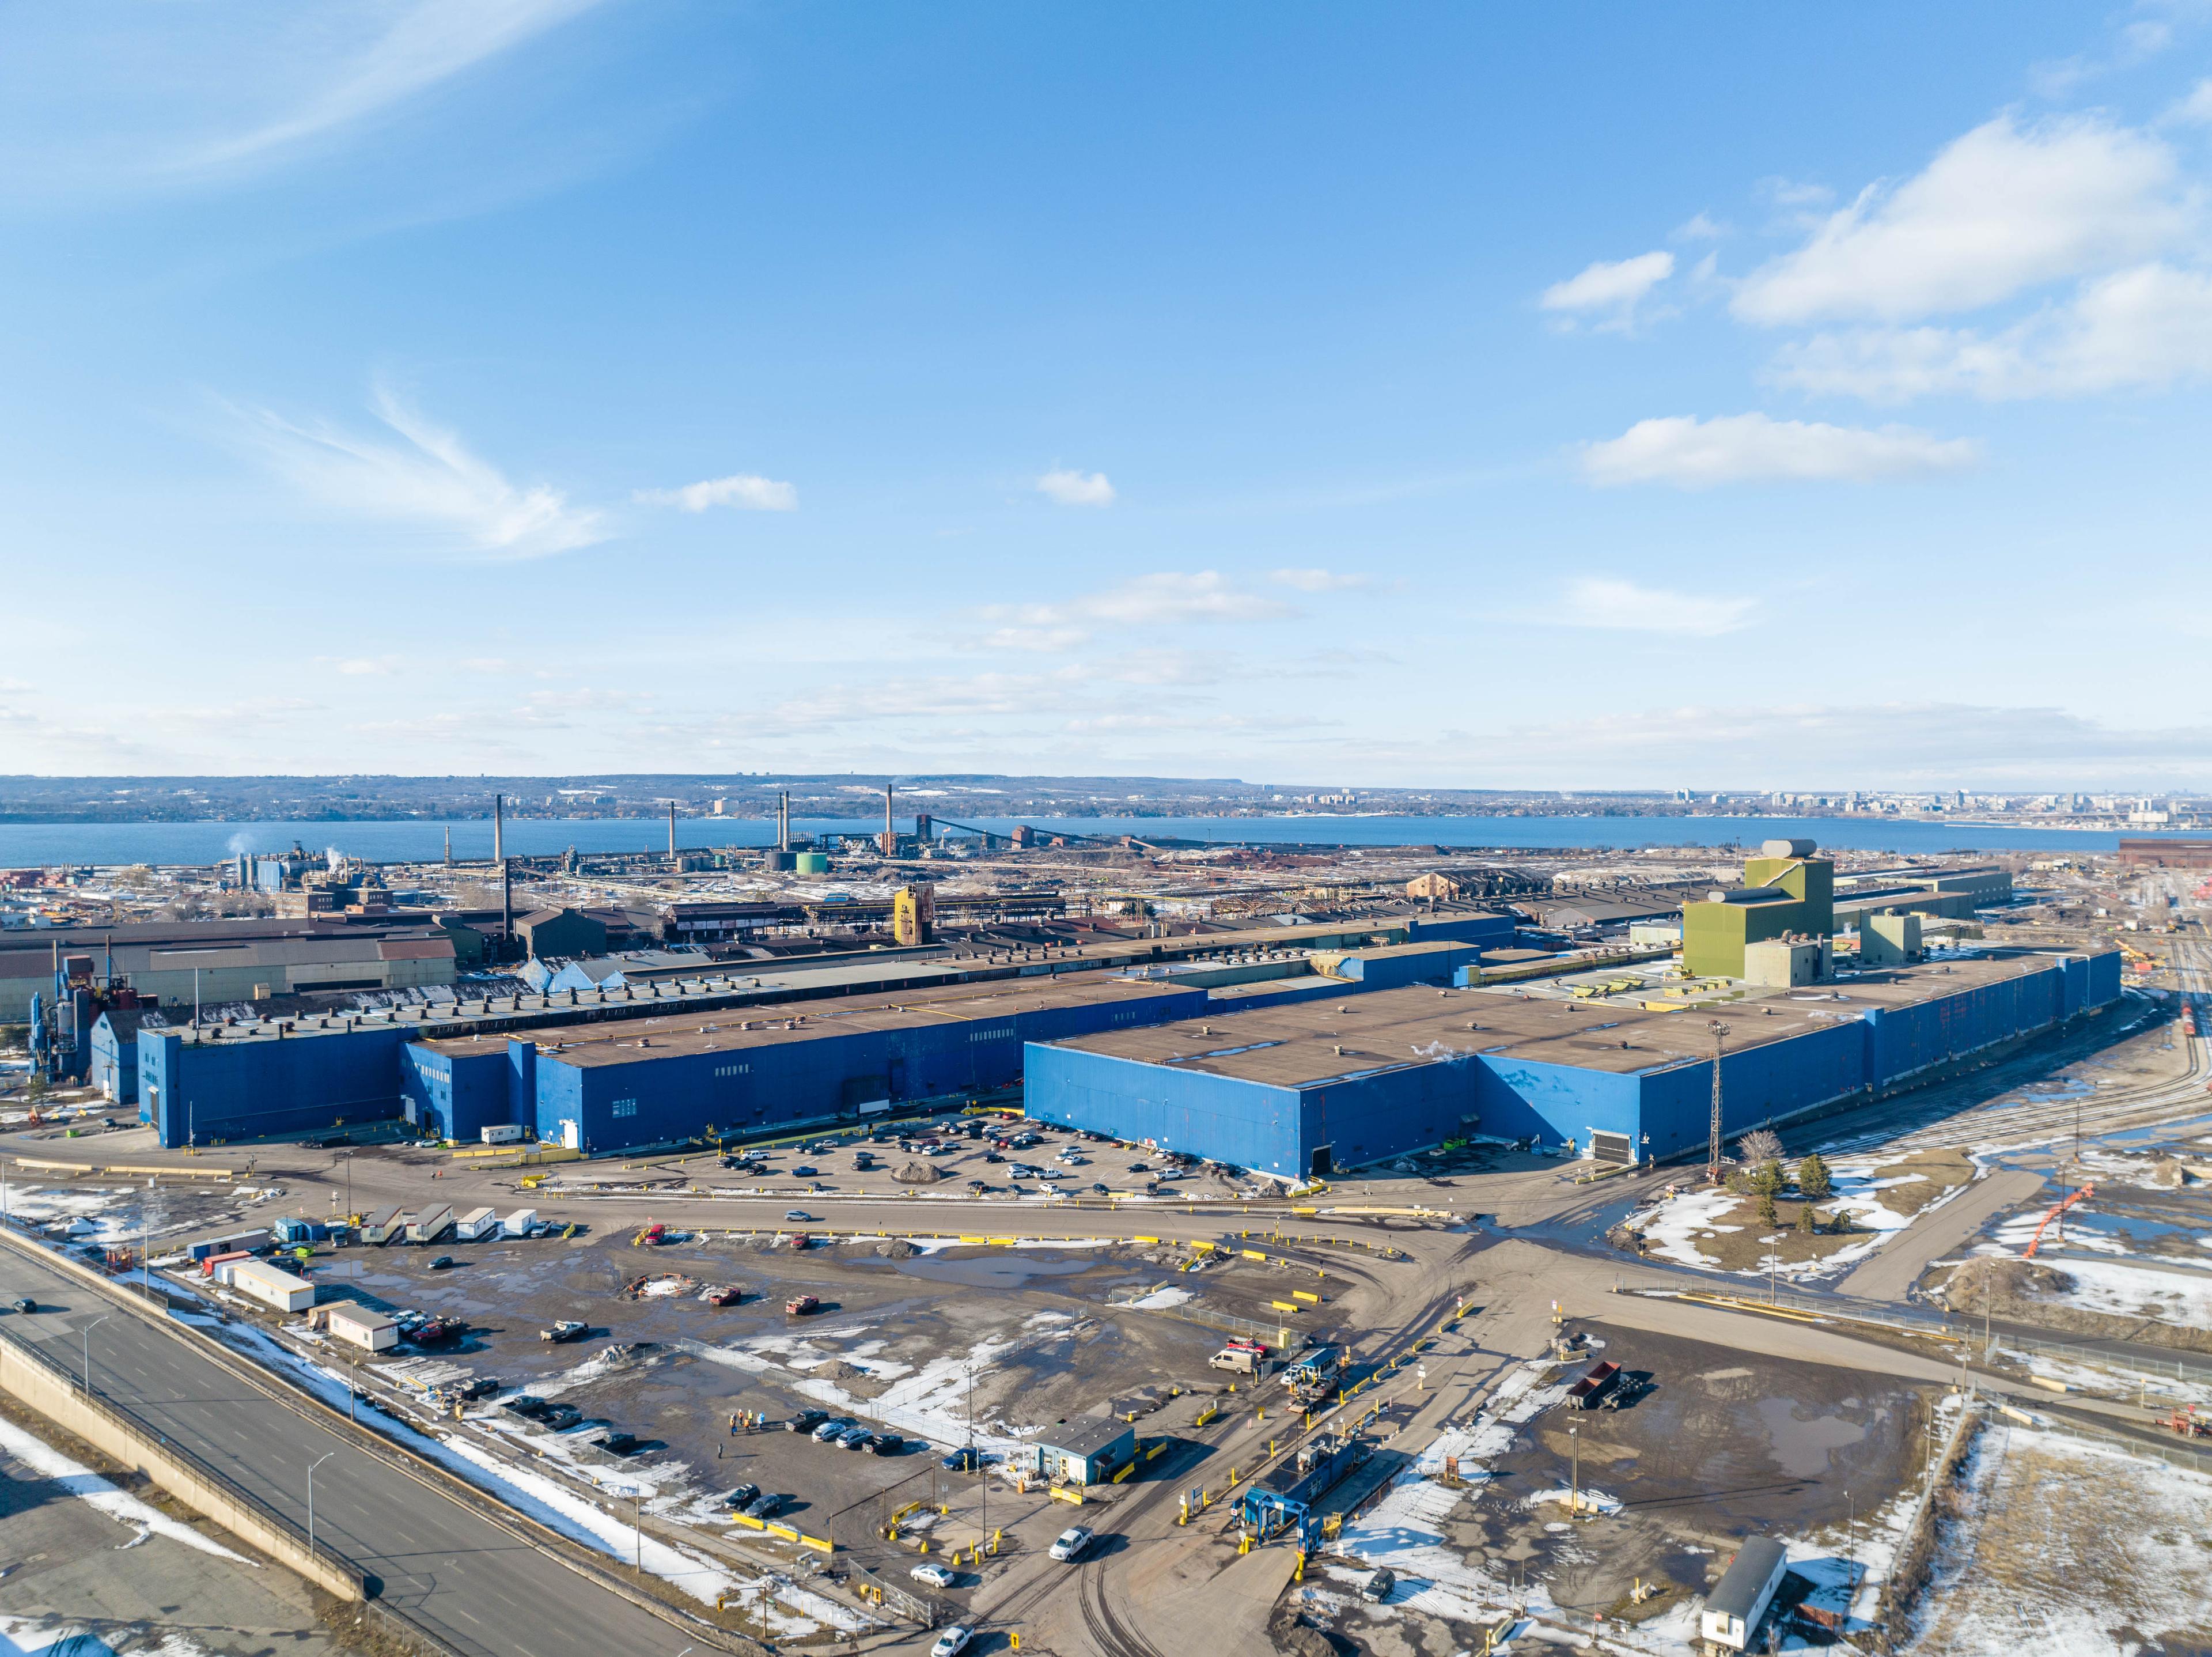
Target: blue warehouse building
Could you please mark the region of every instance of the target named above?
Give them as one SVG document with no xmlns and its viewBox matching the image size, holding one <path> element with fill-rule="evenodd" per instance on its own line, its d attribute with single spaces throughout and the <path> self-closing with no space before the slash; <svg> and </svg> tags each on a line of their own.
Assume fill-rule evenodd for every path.
<svg viewBox="0 0 2212 1657">
<path fill-rule="evenodd" d="M 1332 1002 L 1256 1007 L 1232 1017 L 1176 1023 L 1036 1048 L 1025 1064 L 1029 1116 L 1292 1178 L 1392 1158 L 1471 1133 L 1591 1148 L 1615 1160 L 1662 1160 L 1704 1147 L 1707 1136 L 1713 1065 L 1705 1019 L 1610 1003 L 1545 999 L 1484 990 L 1396 989 Z M 1947 1066 L 2103 1006 L 2119 994 L 2118 956 L 1995 952 L 1939 964 L 1864 974 L 1812 994 L 1783 992 L 1730 1004 L 1722 1080 L 1726 1132 L 1835 1108 L 1930 1079 Z"/>
<path fill-rule="evenodd" d="M 548 1142 L 594 1153 L 662 1144 L 707 1133 L 749 1134 L 863 1118 L 899 1104 L 991 1091 L 1017 1081 L 1030 1044 L 1146 1026 L 1204 1010 L 1204 990 L 1109 978 L 1078 980 L 1006 981 L 763 1009 L 775 1015 L 690 1014 L 544 1032 L 534 1038 L 475 1038 L 414 1042 L 405 1051 L 404 1082 L 411 1115 L 444 1136 L 470 1138 L 493 1123 L 519 1123 Z"/>
</svg>

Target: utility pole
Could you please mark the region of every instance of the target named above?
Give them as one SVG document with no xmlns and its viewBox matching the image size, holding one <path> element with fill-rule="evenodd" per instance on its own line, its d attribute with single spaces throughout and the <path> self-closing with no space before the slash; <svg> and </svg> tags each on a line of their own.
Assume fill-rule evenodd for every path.
<svg viewBox="0 0 2212 1657">
<path fill-rule="evenodd" d="M 1570 1422 L 1569 1429 L 1571 1446 L 1571 1518 L 1580 1517 L 1578 1463 L 1578 1424 Z"/>
<path fill-rule="evenodd" d="M 1725 1021 L 1716 1020 L 1709 1022 L 1708 1028 L 1713 1042 L 1712 1079 L 1709 1139 L 1709 1160 L 1707 1173 L 1709 1184 L 1717 1185 L 1722 1182 L 1723 1144 L 1723 1098 L 1722 1059 L 1724 1039 L 1731 1028 Z"/>
</svg>

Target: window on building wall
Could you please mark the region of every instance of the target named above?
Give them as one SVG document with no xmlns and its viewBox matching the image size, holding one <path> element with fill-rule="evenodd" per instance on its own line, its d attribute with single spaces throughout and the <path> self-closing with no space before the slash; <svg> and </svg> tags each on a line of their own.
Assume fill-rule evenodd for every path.
<svg viewBox="0 0 2212 1657">
<path fill-rule="evenodd" d="M 634 1099 L 615 1100 L 611 1105 L 611 1115 L 616 1118 L 635 1117 L 637 1113 L 637 1100 Z"/>
</svg>

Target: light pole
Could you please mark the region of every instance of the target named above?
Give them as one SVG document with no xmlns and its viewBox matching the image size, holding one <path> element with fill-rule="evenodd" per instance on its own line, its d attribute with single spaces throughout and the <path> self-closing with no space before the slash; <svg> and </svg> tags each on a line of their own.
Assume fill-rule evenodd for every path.
<svg viewBox="0 0 2212 1657">
<path fill-rule="evenodd" d="M 350 1180 L 351 1167 L 354 1153 L 349 1149 L 339 1152 L 339 1158 L 344 1163 L 346 1183 L 346 1206 L 344 1218 L 349 1229 L 352 1227 L 355 1210 L 351 1199 Z"/>
<path fill-rule="evenodd" d="M 1571 1518 L 1579 1517 L 1578 1444 L 1578 1423 L 1570 1423 L 1568 1428 L 1571 1447 Z"/>
<path fill-rule="evenodd" d="M 312 1463 L 307 1471 L 307 1526 L 310 1554 L 315 1548 L 313 1474 L 313 1471 L 337 1452 L 332 1451 Z"/>
<path fill-rule="evenodd" d="M 82 1332 L 83 1343 L 84 1365 L 83 1390 L 86 1397 L 89 1397 L 89 1334 L 92 1329 L 112 1316 L 112 1313 L 105 1314 L 85 1325 Z"/>
</svg>

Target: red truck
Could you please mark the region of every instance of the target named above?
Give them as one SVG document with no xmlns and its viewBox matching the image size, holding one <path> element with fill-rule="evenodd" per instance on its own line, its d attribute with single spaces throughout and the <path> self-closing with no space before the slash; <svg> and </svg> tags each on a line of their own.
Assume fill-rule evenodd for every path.
<svg viewBox="0 0 2212 1657">
<path fill-rule="evenodd" d="M 787 1301 L 785 1308 L 787 1315 L 799 1316 L 813 1314 L 820 1310 L 820 1303 L 817 1297 L 809 1295 L 801 1295 L 791 1298 Z"/>
</svg>

